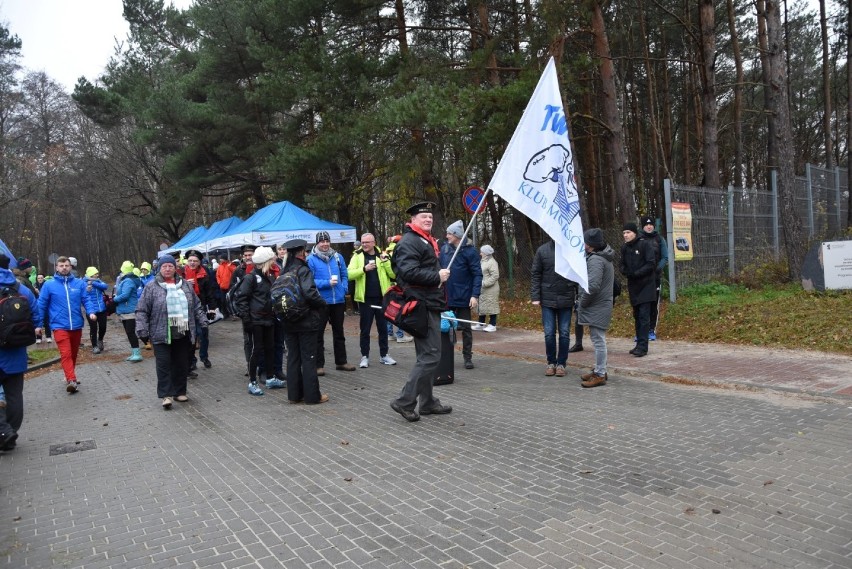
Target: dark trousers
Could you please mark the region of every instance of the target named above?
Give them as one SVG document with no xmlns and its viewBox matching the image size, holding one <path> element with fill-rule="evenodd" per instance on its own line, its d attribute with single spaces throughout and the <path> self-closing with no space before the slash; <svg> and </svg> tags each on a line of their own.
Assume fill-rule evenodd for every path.
<svg viewBox="0 0 852 569">
<path fill-rule="evenodd" d="M 381 297 L 372 298 L 366 297 L 360 308 L 360 351 L 362 356 L 369 356 L 370 352 L 370 329 L 374 321 L 377 331 L 380 356 L 385 357 L 388 353 L 388 332 L 387 321 L 382 310 L 371 308 L 371 306 L 382 306 L 382 301 Z"/>
<path fill-rule="evenodd" d="M 276 377 L 280 379 L 285 379 L 286 375 L 284 371 L 284 354 L 285 350 L 284 329 L 284 325 L 282 321 L 276 319 L 273 326 L 274 332 L 273 336 L 274 362 L 274 372 Z M 264 353 L 257 365 L 258 369 L 266 369 L 266 353 Z"/>
<path fill-rule="evenodd" d="M 153 344 L 157 381 L 157 394 L 159 398 L 186 395 L 187 389 L 187 377 L 189 370 L 189 360 L 191 352 L 191 341 L 188 333 L 179 339 L 173 339 L 171 344 L 159 343 Z"/>
<path fill-rule="evenodd" d="M 258 366 L 263 362 L 267 380 L 275 376 L 273 350 L 274 352 L 274 326 L 267 326 L 255 325 L 252 327 L 253 343 L 253 349 L 248 366 L 250 381 L 255 383 Z"/>
<path fill-rule="evenodd" d="M 396 400 L 399 406 L 408 410 L 414 410 L 419 401 L 420 409 L 428 409 L 436 406 L 441 403 L 433 396 L 433 383 L 440 363 L 441 351 L 440 312 L 429 311 L 428 316 L 427 338 L 414 338 L 416 357 L 416 362 L 410 373 L 407 381 Z"/>
<path fill-rule="evenodd" d="M 347 363 L 347 358 L 343 325 L 345 313 L 345 303 L 327 305 L 326 314 L 326 321 L 331 324 L 333 339 L 333 348 L 335 364 L 340 365 Z M 316 357 L 317 367 L 325 368 L 324 343 L 324 325 L 318 333 L 316 341 L 317 349 Z"/>
<path fill-rule="evenodd" d="M 253 349 L 253 335 L 251 329 L 244 324 L 242 328 L 243 332 L 244 348 L 244 353 L 247 365 L 249 363 Z"/>
<path fill-rule="evenodd" d="M 654 302 L 647 302 L 633 306 L 633 315 L 635 323 L 635 333 L 637 340 L 636 349 L 643 352 L 648 352 L 648 339 L 650 328 L 650 320 L 651 308 Z"/>
<path fill-rule="evenodd" d="M 129 342 L 132 349 L 139 349 L 139 341 L 135 331 L 136 321 L 135 319 L 131 319 L 127 320 L 121 320 L 125 332 Z"/>
<path fill-rule="evenodd" d="M 102 341 L 106 333 L 107 321 L 107 313 L 105 311 L 95 313 L 96 317 L 96 320 L 92 320 L 87 317 L 88 324 L 89 324 L 90 339 L 93 347 L 97 346 L 97 342 Z M 135 325 L 135 319 L 134 321 L 134 327 Z"/>
<path fill-rule="evenodd" d="M 462 350 L 464 361 L 471 361 L 472 357 L 472 337 L 471 325 L 468 323 L 458 322 L 458 330 L 460 330 L 462 335 L 463 350 Z M 449 307 L 455 314 L 456 318 L 470 320 L 471 318 L 471 309 L 469 307 Z"/>
<path fill-rule="evenodd" d="M 5 391 L 6 405 L 5 409 L 0 408 L 0 434 L 6 434 L 10 431 L 18 432 L 22 424 L 24 415 L 23 391 L 24 377 L 24 373 L 12 374 L 6 374 L 0 370 L 0 385 L 2 385 Z"/>
<path fill-rule="evenodd" d="M 303 401 L 307 404 L 315 404 L 320 402 L 320 388 L 317 373 L 317 332 L 293 332 L 285 331 L 285 341 L 287 349 L 287 382 L 288 400 L 295 402 Z"/>
</svg>

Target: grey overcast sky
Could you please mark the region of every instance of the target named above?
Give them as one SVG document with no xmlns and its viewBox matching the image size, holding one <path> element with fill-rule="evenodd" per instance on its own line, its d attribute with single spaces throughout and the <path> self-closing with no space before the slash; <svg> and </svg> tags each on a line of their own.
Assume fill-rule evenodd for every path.
<svg viewBox="0 0 852 569">
<path fill-rule="evenodd" d="M 81 74 L 93 81 L 100 75 L 114 52 L 116 40 L 123 41 L 126 37 L 128 27 L 122 16 L 123 9 L 121 0 L 0 0 L 0 21 L 7 25 L 11 33 L 16 35 L 23 41 L 22 64 L 27 70 L 42 70 L 59 83 L 70 93 Z M 192 4 L 192 0 L 166 0 L 179 8 L 184 9 Z M 807 0 L 811 9 L 818 17 L 819 11 L 818 0 Z M 835 1 L 829 0 L 830 7 Z"/>
<path fill-rule="evenodd" d="M 116 40 L 122 41 L 126 38 L 128 27 L 122 16 L 123 9 L 121 0 L 0 0 L 0 21 L 22 40 L 22 64 L 27 70 L 42 71 L 65 87 L 70 94 L 80 76 L 85 76 L 92 82 L 100 75 L 114 52 Z M 181 9 L 191 6 L 192 0 L 166 0 Z"/>
</svg>

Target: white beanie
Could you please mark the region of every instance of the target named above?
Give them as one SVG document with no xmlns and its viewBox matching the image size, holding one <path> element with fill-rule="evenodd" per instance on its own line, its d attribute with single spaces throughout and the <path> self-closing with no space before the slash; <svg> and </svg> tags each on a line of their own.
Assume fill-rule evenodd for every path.
<svg viewBox="0 0 852 569">
<path fill-rule="evenodd" d="M 261 265 L 275 257 L 275 252 L 269 247 L 263 246 L 259 246 L 255 251 L 252 256 L 252 262 L 256 265 Z"/>
<path fill-rule="evenodd" d="M 494 250 L 492 246 L 485 244 L 487 245 L 483 245 L 480 249 L 480 252 L 485 255 L 490 256 L 494 254 Z"/>
</svg>

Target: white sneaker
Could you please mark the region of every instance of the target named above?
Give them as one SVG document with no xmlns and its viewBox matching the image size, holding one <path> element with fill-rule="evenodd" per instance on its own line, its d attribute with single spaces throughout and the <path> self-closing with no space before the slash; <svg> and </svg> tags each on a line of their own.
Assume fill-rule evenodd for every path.
<svg viewBox="0 0 852 569">
<path fill-rule="evenodd" d="M 411 336 L 409 335 L 405 335 L 402 337 L 397 337 L 396 342 L 399 343 L 406 343 L 411 342 L 415 339 Z"/>
<path fill-rule="evenodd" d="M 483 331 L 488 332 L 496 332 L 497 328 L 495 325 L 493 325 L 489 324 L 483 328 Z"/>
<path fill-rule="evenodd" d="M 380 358 L 380 362 L 385 365 L 396 365 L 397 362 L 392 358 L 388 355 L 386 355 Z"/>
<path fill-rule="evenodd" d="M 471 330 L 476 331 L 482 330 L 484 328 L 483 324 L 473 324 L 475 325 L 471 325 Z"/>
<path fill-rule="evenodd" d="M 359 367 L 362 368 L 368 368 L 369 364 L 369 361 L 368 356 L 362 356 L 360 360 Z"/>
<path fill-rule="evenodd" d="M 46 340 L 47 343 L 52 343 L 52 338 L 48 337 Z"/>
<path fill-rule="evenodd" d="M 40 344 L 42 343 L 42 339 L 41 338 L 37 338 L 36 340 L 36 344 Z"/>
</svg>

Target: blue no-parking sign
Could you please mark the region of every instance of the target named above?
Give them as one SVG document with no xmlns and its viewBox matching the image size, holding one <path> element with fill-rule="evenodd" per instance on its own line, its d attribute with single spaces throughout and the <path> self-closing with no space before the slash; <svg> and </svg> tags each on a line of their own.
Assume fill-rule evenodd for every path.
<svg viewBox="0 0 852 569">
<path fill-rule="evenodd" d="M 463 195 L 463 206 L 468 213 L 475 214 L 486 192 L 481 187 L 473 186 L 466 189 Z"/>
</svg>

